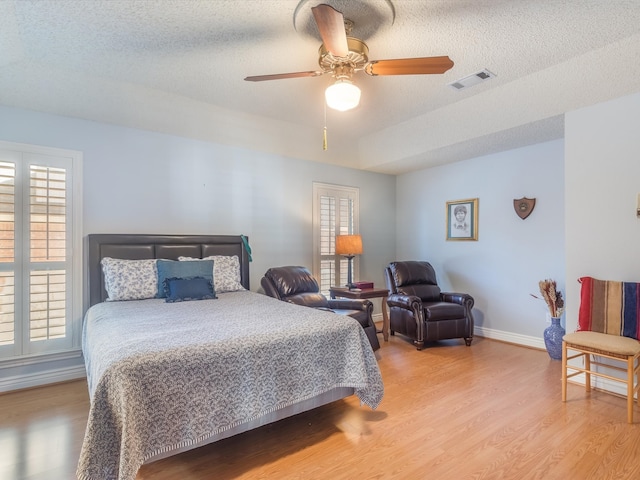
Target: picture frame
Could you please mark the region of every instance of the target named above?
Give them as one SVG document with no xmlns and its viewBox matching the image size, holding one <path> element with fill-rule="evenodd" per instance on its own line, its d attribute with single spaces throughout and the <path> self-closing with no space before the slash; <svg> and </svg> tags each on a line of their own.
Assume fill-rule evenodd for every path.
<svg viewBox="0 0 640 480">
<path fill-rule="evenodd" d="M 446 241 L 477 241 L 478 237 L 478 220 L 479 198 L 471 198 L 462 200 L 446 201 Z"/>
</svg>

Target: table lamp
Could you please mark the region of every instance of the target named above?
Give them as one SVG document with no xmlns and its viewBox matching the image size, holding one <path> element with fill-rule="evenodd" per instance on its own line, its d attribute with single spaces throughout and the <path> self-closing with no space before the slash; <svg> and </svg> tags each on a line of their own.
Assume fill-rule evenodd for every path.
<svg viewBox="0 0 640 480">
<path fill-rule="evenodd" d="M 335 249 L 335 253 L 346 257 L 348 261 L 348 265 L 347 286 L 350 291 L 356 286 L 352 282 L 352 261 L 355 255 L 363 254 L 361 235 L 336 235 Z"/>
</svg>

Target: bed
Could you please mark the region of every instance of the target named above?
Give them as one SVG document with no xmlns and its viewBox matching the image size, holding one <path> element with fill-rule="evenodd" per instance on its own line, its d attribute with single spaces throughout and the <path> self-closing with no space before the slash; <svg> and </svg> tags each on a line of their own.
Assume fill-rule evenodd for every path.
<svg viewBox="0 0 640 480">
<path fill-rule="evenodd" d="M 375 409 L 382 399 L 383 386 L 376 359 L 364 331 L 357 322 L 348 317 L 283 302 L 249 290 L 249 270 L 246 238 L 241 236 L 135 235 L 109 235 L 88 236 L 89 307 L 84 318 L 82 341 L 91 405 L 77 472 L 80 480 L 134 480 L 141 465 L 246 431 L 354 394 L 367 406 Z M 162 278 L 166 268 L 188 267 L 212 272 L 212 282 L 204 282 L 202 277 L 168 278 L 161 283 L 168 298 L 148 298 L 108 301 L 107 294 L 119 299 L 109 261 L 135 268 L 133 275 L 142 274 L 149 264 L 156 265 L 155 276 Z M 180 299 L 180 287 L 198 283 L 216 287 L 215 298 L 173 302 L 175 285 Z M 234 281 L 215 268 L 232 258 Z M 135 287 L 150 283 L 135 278 Z M 230 281 L 231 286 L 216 282 L 217 278 Z"/>
</svg>

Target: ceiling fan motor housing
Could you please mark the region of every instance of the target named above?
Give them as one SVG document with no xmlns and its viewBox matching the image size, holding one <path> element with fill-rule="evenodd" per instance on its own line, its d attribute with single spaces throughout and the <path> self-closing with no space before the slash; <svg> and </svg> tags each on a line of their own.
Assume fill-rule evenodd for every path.
<svg viewBox="0 0 640 480">
<path fill-rule="evenodd" d="M 345 65 L 350 66 L 351 72 L 363 69 L 368 61 L 369 49 L 365 42 L 354 37 L 347 37 L 347 42 L 349 51 L 346 57 L 341 57 L 335 56 L 329 52 L 323 43 L 319 49 L 319 65 L 324 72 L 331 72 L 336 70 L 336 68 Z"/>
</svg>

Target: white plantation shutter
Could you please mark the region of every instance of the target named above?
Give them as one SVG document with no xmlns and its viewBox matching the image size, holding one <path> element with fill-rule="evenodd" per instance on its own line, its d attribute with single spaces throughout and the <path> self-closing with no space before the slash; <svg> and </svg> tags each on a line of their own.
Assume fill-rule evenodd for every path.
<svg viewBox="0 0 640 480">
<path fill-rule="evenodd" d="M 335 285 L 340 266 L 336 264 L 334 256 L 335 249 L 336 223 L 336 199 L 337 198 L 324 191 L 319 197 L 320 208 L 319 223 L 320 228 L 319 235 L 320 246 L 319 255 L 319 269 L 314 269 L 314 274 L 318 280 L 322 291 L 326 292 L 330 286 Z"/>
<path fill-rule="evenodd" d="M 67 193 L 66 178 L 67 169 L 30 165 L 29 226 L 29 254 L 30 258 L 29 301 L 29 335 L 31 342 L 66 337 L 68 324 L 66 320 L 66 284 L 67 256 L 66 233 L 67 228 L 66 197 Z"/>
<path fill-rule="evenodd" d="M 321 292 L 328 296 L 330 286 L 347 285 L 347 261 L 344 257 L 335 255 L 335 235 L 358 233 L 358 188 L 313 183 L 313 218 L 314 258 L 313 273 L 320 285 Z M 353 264 L 357 270 L 357 259 Z"/>
<path fill-rule="evenodd" d="M 78 170 L 79 154 L 55 149 L 17 145 L 15 150 L 1 149 L 8 144 L 0 142 L 0 357 L 20 357 L 79 348 L 79 332 L 81 316 L 81 258 L 73 255 L 74 251 L 80 253 L 79 210 L 73 206 L 74 192 L 80 187 L 74 186 L 74 168 Z"/>
<path fill-rule="evenodd" d="M 15 163 L 2 161 L 0 165 L 0 348 L 14 345 L 15 341 L 15 261 Z M 4 158 L 16 158 L 5 154 Z"/>
</svg>

